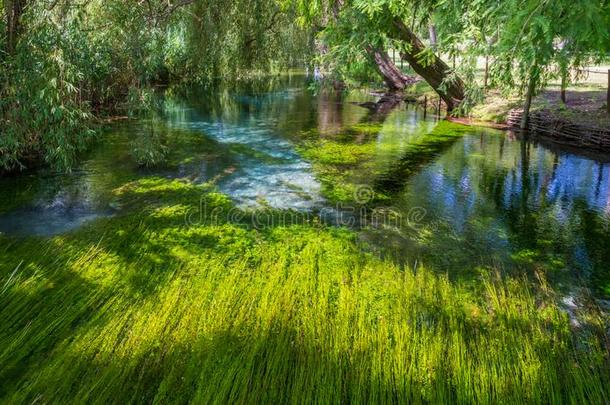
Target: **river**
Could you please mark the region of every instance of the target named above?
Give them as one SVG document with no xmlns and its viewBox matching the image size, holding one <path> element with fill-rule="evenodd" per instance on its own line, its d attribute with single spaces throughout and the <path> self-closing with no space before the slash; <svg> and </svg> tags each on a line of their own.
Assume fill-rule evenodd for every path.
<svg viewBox="0 0 610 405">
<path fill-rule="evenodd" d="M 610 297 L 610 157 L 577 154 L 531 140 L 522 140 L 513 134 L 493 129 L 469 128 L 462 135 L 439 141 L 426 138 L 439 126 L 439 118 L 411 104 L 403 104 L 377 115 L 356 103 L 375 100 L 365 91 L 342 93 L 312 88 L 306 78 L 296 75 L 249 82 L 240 85 L 192 89 L 188 91 L 167 90 L 160 98 L 160 108 L 153 118 L 126 121 L 110 125 L 72 173 L 58 173 L 45 169 L 0 179 L 0 231 L 10 237 L 48 237 L 71 232 L 102 217 L 117 215 L 123 208 L 115 202 L 112 191 L 127 182 L 145 177 L 185 178 L 198 183 L 211 182 L 243 209 L 263 207 L 307 213 L 350 211 L 330 199 L 318 164 L 302 152 L 304 142 L 318 142 L 367 148 L 367 166 L 360 167 L 357 162 L 343 166 L 349 169 L 342 180 L 385 195 L 383 202 L 375 204 L 409 220 L 407 226 L 395 227 L 377 223 L 359 228 L 361 239 L 372 251 L 413 266 L 423 263 L 457 278 L 492 268 L 531 274 L 542 271 L 567 292 L 584 281 L 599 297 Z M 166 163 L 149 169 L 137 163 L 142 156 L 153 155 L 161 149 Z"/>
</svg>

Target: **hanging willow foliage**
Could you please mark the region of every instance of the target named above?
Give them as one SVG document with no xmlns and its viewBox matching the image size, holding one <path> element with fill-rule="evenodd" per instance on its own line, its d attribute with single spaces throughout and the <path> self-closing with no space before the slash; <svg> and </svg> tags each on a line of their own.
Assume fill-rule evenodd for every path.
<svg viewBox="0 0 610 405">
<path fill-rule="evenodd" d="M 126 101 L 138 101 L 137 93 L 150 85 L 179 81 L 198 82 L 218 78 L 230 79 L 259 71 L 276 71 L 291 66 L 304 64 L 311 41 L 308 30 L 290 23 L 294 15 L 290 7 L 280 7 L 275 0 L 235 1 L 209 0 L 43 0 L 0 0 L 0 6 L 3 11 L 0 26 L 0 171 L 20 169 L 42 160 L 61 170 L 68 170 L 93 133 L 92 118 L 124 106 Z"/>
</svg>

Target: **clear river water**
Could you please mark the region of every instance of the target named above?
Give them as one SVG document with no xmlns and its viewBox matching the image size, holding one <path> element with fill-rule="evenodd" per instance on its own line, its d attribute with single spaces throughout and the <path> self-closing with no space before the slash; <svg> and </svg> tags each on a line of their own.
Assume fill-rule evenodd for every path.
<svg viewBox="0 0 610 405">
<path fill-rule="evenodd" d="M 324 181 L 314 162 L 302 152 L 302 143 L 313 139 L 370 147 L 369 165 L 361 169 L 355 162 L 350 168 L 349 181 L 388 196 L 383 204 L 410 219 L 409 226 L 400 229 L 384 226 L 370 226 L 359 230 L 362 239 L 371 250 L 411 265 L 421 263 L 458 277 L 491 267 L 526 273 L 545 272 L 568 293 L 577 281 L 591 287 L 599 297 L 610 297 L 610 156 L 574 153 L 495 129 L 469 128 L 464 135 L 428 145 L 425 154 L 414 154 L 409 147 L 423 143 L 439 124 L 439 118 L 411 104 L 402 104 L 383 114 L 374 114 L 356 103 L 376 100 L 365 91 L 343 92 L 312 90 L 303 76 L 288 76 L 245 83 L 239 86 L 178 91 L 168 90 L 160 98 L 160 109 L 154 118 L 112 123 L 70 174 L 58 173 L 45 169 L 0 179 L 0 232 L 15 237 L 46 237 L 74 231 L 100 217 L 116 215 L 123 208 L 113 200 L 113 190 L 130 181 L 146 177 L 186 178 L 197 183 L 212 182 L 241 208 L 269 207 L 304 212 L 318 212 L 337 208 L 325 195 Z M 167 162 L 153 169 L 139 165 L 137 156 L 153 152 L 156 145 L 165 152 Z"/>
</svg>

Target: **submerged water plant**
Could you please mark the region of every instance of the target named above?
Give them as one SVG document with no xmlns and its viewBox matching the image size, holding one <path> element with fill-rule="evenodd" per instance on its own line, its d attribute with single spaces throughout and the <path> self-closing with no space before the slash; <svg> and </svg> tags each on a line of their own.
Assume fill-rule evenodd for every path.
<svg viewBox="0 0 610 405">
<path fill-rule="evenodd" d="M 9 402 L 291 402 L 410 402 L 605 403 L 610 375 L 608 352 L 599 317 L 588 317 L 587 334 L 578 334 L 546 285 L 531 286 L 527 280 L 484 273 L 476 284 L 457 283 L 424 267 L 403 268 L 363 252 L 353 232 L 319 225 L 285 224 L 256 230 L 245 219 L 235 222 L 234 217 L 211 223 L 187 223 L 184 218 L 204 201 L 207 209 L 231 209 L 231 202 L 211 186 L 197 186 L 185 181 L 150 178 L 117 189 L 116 195 L 129 214 L 98 220 L 80 231 L 50 239 L 1 237 L 0 260 L 0 399 Z"/>
</svg>

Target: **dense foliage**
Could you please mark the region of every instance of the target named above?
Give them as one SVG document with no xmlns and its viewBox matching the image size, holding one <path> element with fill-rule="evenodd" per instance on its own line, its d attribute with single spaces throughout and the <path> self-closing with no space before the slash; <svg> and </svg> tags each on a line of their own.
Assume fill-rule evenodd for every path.
<svg viewBox="0 0 610 405">
<path fill-rule="evenodd" d="M 389 0 L 235 0 L 128 1 L 112 0 L 2 0 L 0 62 L 0 122 L 2 129 L 0 140 L 0 170 L 20 169 L 41 158 L 58 169 L 69 169 L 78 151 L 83 149 L 92 133 L 92 117 L 100 117 L 100 112 L 142 101 L 141 90 L 155 84 L 179 81 L 202 82 L 217 78 L 234 78 L 255 73 L 278 72 L 287 67 L 312 65 L 337 81 L 363 83 L 381 76 L 391 89 L 404 89 L 407 79 L 388 56 L 390 49 L 396 52 L 443 98 L 449 110 L 461 113 L 482 99 L 482 87 L 495 87 L 530 98 L 552 79 L 561 78 L 565 85 L 580 76 L 579 69 L 606 56 L 609 50 L 610 3 L 605 0 L 589 0 L 581 2 L 534 0 L 495 1 Z M 483 57 L 488 62 L 483 84 L 476 74 Z"/>
<path fill-rule="evenodd" d="M 104 111 L 125 107 L 125 103 L 141 103 L 143 89 L 152 85 L 172 81 L 203 81 L 221 76 L 234 78 L 255 71 L 269 71 L 303 62 L 309 39 L 306 31 L 289 23 L 291 10 L 279 7 L 273 0 L 231 2 L 227 1 L 130 1 L 28 0 L 6 0 L 0 3 L 4 11 L 0 26 L 2 44 L 0 48 L 0 128 L 0 170 L 21 169 L 41 159 L 59 169 L 69 169 L 93 133 L 92 118 L 101 116 Z"/>
<path fill-rule="evenodd" d="M 548 84 L 551 79 L 562 78 L 565 85 L 581 76 L 580 69 L 588 64 L 600 61 L 610 50 L 610 40 L 607 27 L 610 20 L 610 2 L 603 0 L 591 0 L 582 2 L 531 0 L 498 1 L 386 0 L 363 0 L 309 1 L 294 0 L 298 5 L 305 22 L 322 21 L 323 29 L 318 37 L 329 49 L 324 56 L 332 61 L 326 65 L 342 79 L 358 76 L 362 65 L 367 59 L 370 67 L 374 63 L 365 51 L 367 45 L 401 51 L 403 58 L 414 47 L 414 43 L 396 33 L 396 22 L 403 24 L 422 40 L 431 45 L 412 56 L 425 67 L 433 66 L 436 55 L 454 62 L 450 70 L 445 68 L 442 86 L 431 86 L 440 94 L 459 77 L 467 83 L 461 107 L 469 107 L 468 103 L 477 103 L 482 95 L 480 82 L 475 75 L 482 58 L 488 58 L 489 68 L 484 81 L 505 91 L 521 95 L 525 93 L 534 94 Z M 419 73 L 429 82 L 425 74 Z"/>
</svg>

